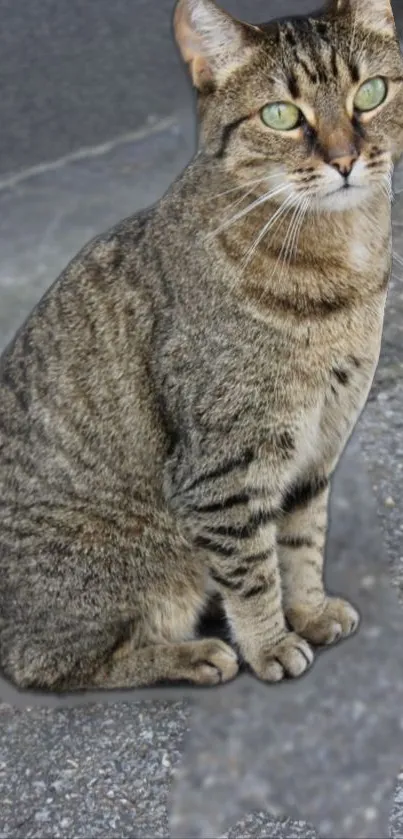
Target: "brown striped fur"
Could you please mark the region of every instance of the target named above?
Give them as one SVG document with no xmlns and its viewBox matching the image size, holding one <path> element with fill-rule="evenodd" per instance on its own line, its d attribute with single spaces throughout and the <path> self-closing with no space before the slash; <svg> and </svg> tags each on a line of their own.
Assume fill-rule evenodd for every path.
<svg viewBox="0 0 403 839">
<path fill-rule="evenodd" d="M 157 205 L 125 221 L 87 245 L 45 295 L 2 356 L 0 364 L 0 660 L 4 672 L 18 687 L 51 689 L 128 687 L 180 680 L 206 685 L 233 678 L 238 670 L 237 654 L 220 640 L 195 638 L 195 628 L 211 592 L 220 592 L 236 650 L 259 678 L 271 681 L 302 674 L 313 661 L 312 644 L 329 644 L 356 630 L 359 615 L 346 601 L 327 597 L 322 584 L 330 479 L 369 393 L 378 360 L 391 257 L 390 174 L 403 149 L 403 68 L 389 0 L 335 0 L 316 16 L 253 26 L 235 21 L 209 0 L 179 0 L 175 15 L 176 37 L 198 92 L 201 131 L 198 154 Z M 259 113 L 268 102 L 294 100 L 306 117 L 289 135 L 265 127 Z M 374 113 L 357 116 L 351 105 L 359 84 L 376 74 L 389 79 L 389 97 Z M 329 195 L 343 184 L 341 168 L 348 160 L 356 190 Z"/>
</svg>

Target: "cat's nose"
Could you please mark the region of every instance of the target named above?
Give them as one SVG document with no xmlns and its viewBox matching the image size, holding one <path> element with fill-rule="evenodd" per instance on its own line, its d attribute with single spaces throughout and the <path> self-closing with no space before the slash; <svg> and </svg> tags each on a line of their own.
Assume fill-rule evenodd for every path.
<svg viewBox="0 0 403 839">
<path fill-rule="evenodd" d="M 358 158 L 358 154 L 349 154 L 342 156 L 333 158 L 329 161 L 330 165 L 334 167 L 342 176 L 347 177 L 351 174 L 354 165 Z"/>
</svg>

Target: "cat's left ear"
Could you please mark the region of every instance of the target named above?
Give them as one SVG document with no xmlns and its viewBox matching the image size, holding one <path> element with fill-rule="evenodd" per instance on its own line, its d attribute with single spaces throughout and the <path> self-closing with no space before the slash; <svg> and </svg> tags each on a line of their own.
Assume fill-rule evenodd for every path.
<svg viewBox="0 0 403 839">
<path fill-rule="evenodd" d="M 349 14 L 354 16 L 362 27 L 375 30 L 387 34 L 396 35 L 396 30 L 394 16 L 390 0 L 331 0 L 330 7 L 333 12 L 338 15 Z"/>
<path fill-rule="evenodd" d="M 218 83 L 226 78 L 229 72 L 245 60 L 253 33 L 257 33 L 257 27 L 242 23 L 218 7 L 213 0 L 178 0 L 174 15 L 174 27 L 176 39 L 184 61 L 188 64 L 195 88 L 201 89 L 211 82 Z"/>
</svg>

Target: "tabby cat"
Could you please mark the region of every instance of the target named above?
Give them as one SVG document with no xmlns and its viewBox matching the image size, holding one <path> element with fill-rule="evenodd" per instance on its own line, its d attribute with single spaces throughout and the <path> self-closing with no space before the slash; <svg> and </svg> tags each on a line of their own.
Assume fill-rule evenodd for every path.
<svg viewBox="0 0 403 839">
<path fill-rule="evenodd" d="M 327 596 L 322 582 L 330 479 L 369 393 L 378 360 L 391 260 L 391 181 L 393 166 L 403 152 L 403 65 L 389 0 L 333 0 L 319 14 L 256 25 L 238 22 L 210 0 L 178 0 L 174 19 L 177 42 L 197 90 L 201 129 L 197 155 L 157 205 L 121 223 L 83 248 L 33 311 L 2 356 L 0 371 L 0 659 L 3 672 L 17 687 L 60 691 L 84 688 L 121 688 L 181 680 L 205 685 L 233 679 L 242 660 L 256 676 L 271 683 L 303 674 L 314 660 L 311 645 L 329 645 L 355 632 L 360 616 L 345 600 Z M 197 638 L 197 623 L 213 592 L 220 592 L 234 648 L 215 638 Z"/>
</svg>

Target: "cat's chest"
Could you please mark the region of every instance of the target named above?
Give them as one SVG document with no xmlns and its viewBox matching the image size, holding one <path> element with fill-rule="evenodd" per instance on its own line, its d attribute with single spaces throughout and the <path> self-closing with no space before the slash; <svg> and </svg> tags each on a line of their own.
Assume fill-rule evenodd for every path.
<svg viewBox="0 0 403 839">
<path fill-rule="evenodd" d="M 320 409 L 316 415 L 316 422 L 311 423 L 309 435 L 314 443 L 313 447 L 314 453 L 312 460 L 325 465 L 327 469 L 333 467 L 353 430 L 358 418 L 366 403 L 376 369 L 378 354 L 374 352 L 372 356 L 360 361 L 354 356 L 349 356 L 341 360 L 330 369 L 320 397 Z"/>
<path fill-rule="evenodd" d="M 342 322 L 338 328 L 327 331 L 325 325 L 319 332 L 311 328 L 297 341 L 289 337 L 276 335 L 274 341 L 269 331 L 266 339 L 265 332 L 257 339 L 245 329 L 244 335 L 238 333 L 234 340 L 221 346 L 211 345 L 191 353 L 192 360 L 186 370 L 186 389 L 192 410 L 201 422 L 217 427 L 244 415 L 246 420 L 252 414 L 261 422 L 267 415 L 287 410 L 302 410 L 304 404 L 323 402 L 324 408 L 328 403 L 337 414 L 349 405 L 358 406 L 374 374 L 380 351 L 382 331 L 383 309 L 380 305 L 376 310 Z M 190 368 L 194 374 L 189 377 Z"/>
<path fill-rule="evenodd" d="M 278 429 L 291 429 L 295 442 L 295 458 L 302 468 L 315 457 L 332 461 L 340 452 L 366 401 L 379 357 L 382 330 L 383 308 L 381 304 L 363 312 L 358 309 L 335 326 L 328 324 L 310 328 L 297 339 L 289 329 L 284 334 L 268 329 L 251 330 L 247 321 L 233 329 L 227 324 L 226 333 L 212 333 L 208 325 L 202 333 L 182 334 L 166 347 L 170 370 L 165 380 L 167 406 L 181 428 L 192 456 L 198 458 L 201 452 L 220 446 L 220 440 L 224 439 L 229 450 L 239 451 L 241 445 L 258 452 Z"/>
<path fill-rule="evenodd" d="M 305 409 L 301 410 L 296 459 L 301 467 L 301 471 L 316 463 L 330 469 L 335 465 L 367 401 L 378 363 L 381 345 L 383 318 L 383 307 L 379 306 L 368 312 L 367 317 L 361 315 L 350 323 L 342 338 L 323 342 L 322 351 L 317 346 L 310 362 L 306 358 L 307 379 Z M 291 393 L 289 414 L 293 414 L 293 398 Z M 297 376 L 293 383 L 297 393 L 299 389 Z M 301 385 L 304 378 L 303 373 L 298 380 Z M 294 415 L 298 426 L 298 411 Z M 317 376 L 313 373 L 317 364 Z"/>
</svg>

